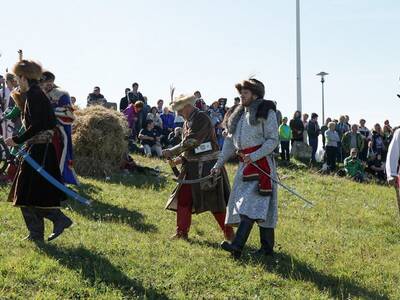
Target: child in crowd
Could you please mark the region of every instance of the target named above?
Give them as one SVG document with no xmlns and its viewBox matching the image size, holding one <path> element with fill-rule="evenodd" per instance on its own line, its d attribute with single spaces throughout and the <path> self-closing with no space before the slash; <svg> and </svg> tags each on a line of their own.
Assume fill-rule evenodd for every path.
<svg viewBox="0 0 400 300">
<path fill-rule="evenodd" d="M 338 133 L 336 130 L 336 124 L 335 122 L 332 122 L 328 123 L 328 130 L 325 131 L 325 139 L 326 161 L 330 171 L 335 171 L 336 167 L 336 162 L 338 147 L 338 143 L 340 142 L 340 138 Z"/>
<path fill-rule="evenodd" d="M 344 165 L 347 176 L 351 177 L 353 179 L 358 182 L 362 182 L 365 180 L 364 167 L 361 160 L 359 159 L 358 158 L 358 152 L 357 148 L 352 148 L 350 154 L 351 155 L 344 160 Z"/>
<path fill-rule="evenodd" d="M 151 157 L 153 150 L 156 154 L 158 158 L 162 156 L 162 150 L 160 142 L 160 135 L 154 127 L 154 122 L 151 120 L 146 120 L 145 127 L 146 128 L 141 129 L 138 137 L 141 142 L 142 147 L 143 145 L 144 152 L 147 157 Z"/>
<path fill-rule="evenodd" d="M 283 117 L 282 123 L 279 127 L 279 135 L 281 147 L 281 156 L 282 160 L 290 161 L 290 159 L 289 144 L 292 138 L 292 132 L 291 127 L 287 125 L 288 119 L 287 117 Z"/>
</svg>

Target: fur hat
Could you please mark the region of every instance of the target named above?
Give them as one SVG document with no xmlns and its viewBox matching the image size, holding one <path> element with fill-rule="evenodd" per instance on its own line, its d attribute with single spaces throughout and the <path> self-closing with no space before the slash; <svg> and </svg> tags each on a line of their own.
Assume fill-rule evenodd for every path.
<svg viewBox="0 0 400 300">
<path fill-rule="evenodd" d="M 242 81 L 242 82 L 235 85 L 236 88 L 240 95 L 242 89 L 246 89 L 251 91 L 252 93 L 256 95 L 260 98 L 264 98 L 265 93 L 265 89 L 264 84 L 260 81 L 256 79 L 252 78 L 250 78 L 250 79 Z"/>
<path fill-rule="evenodd" d="M 196 100 L 195 96 L 191 95 L 183 95 L 183 94 L 176 97 L 175 97 L 173 101 L 170 104 L 170 109 L 173 111 L 178 111 L 182 109 L 187 105 L 194 105 L 196 101 Z"/>
<path fill-rule="evenodd" d="M 13 72 L 16 76 L 23 77 L 24 77 L 29 80 L 40 80 L 42 75 L 42 69 L 41 65 L 33 61 L 29 60 L 22 60 L 15 64 L 13 68 Z"/>
</svg>

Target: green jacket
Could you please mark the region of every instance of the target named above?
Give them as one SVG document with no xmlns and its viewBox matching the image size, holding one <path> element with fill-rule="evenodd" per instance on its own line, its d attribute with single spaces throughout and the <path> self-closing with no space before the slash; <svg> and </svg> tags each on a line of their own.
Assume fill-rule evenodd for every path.
<svg viewBox="0 0 400 300">
<path fill-rule="evenodd" d="M 347 157 L 344 161 L 344 164 L 347 175 L 351 177 L 354 177 L 359 174 L 364 174 L 364 168 L 362 163 L 361 160 L 360 160 L 356 158 L 354 159 L 350 156 L 351 157 Z"/>
<path fill-rule="evenodd" d="M 279 137 L 281 141 L 290 141 L 292 138 L 292 131 L 290 127 L 286 124 L 281 124 L 279 127 Z"/>
<path fill-rule="evenodd" d="M 343 135 L 342 140 L 342 146 L 346 153 L 350 153 L 351 142 L 351 138 L 352 132 L 347 132 Z M 357 148 L 359 152 L 362 151 L 362 150 L 364 146 L 364 140 L 363 136 L 359 133 L 356 133 L 356 142 Z"/>
</svg>

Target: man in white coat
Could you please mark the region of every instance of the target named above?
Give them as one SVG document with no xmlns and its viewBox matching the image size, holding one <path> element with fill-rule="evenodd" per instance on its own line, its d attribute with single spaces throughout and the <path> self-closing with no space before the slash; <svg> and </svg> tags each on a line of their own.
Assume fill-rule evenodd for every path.
<svg viewBox="0 0 400 300">
<path fill-rule="evenodd" d="M 391 185 L 397 185 L 398 171 L 400 155 L 400 130 L 396 130 L 393 137 L 388 150 L 386 165 L 386 170 L 388 182 Z"/>
<path fill-rule="evenodd" d="M 238 226 L 235 238 L 232 243 L 225 242 L 221 244 L 222 249 L 231 253 L 234 258 L 239 258 L 250 233 L 254 223 L 259 224 L 261 248 L 258 254 L 267 255 L 272 255 L 274 246 L 274 231 L 277 221 L 277 186 L 265 173 L 276 178 L 276 170 L 273 153 L 279 142 L 278 131 L 278 125 L 276 117 L 276 106 L 272 101 L 264 100 L 265 89 L 263 83 L 255 79 L 250 79 L 237 84 L 236 88 L 241 96 L 241 104 L 233 108 L 227 121 L 227 130 L 228 134 L 218 160 L 211 172 L 217 175 L 225 162 L 234 155 L 238 155 L 240 161 L 230 196 L 227 210 L 226 225 Z"/>
<path fill-rule="evenodd" d="M 395 131 L 394 135 L 389 147 L 388 152 L 386 164 L 386 171 L 387 175 L 388 183 L 396 188 L 399 211 L 400 213 L 400 204 L 399 181 L 399 170 L 400 148 L 400 131 L 399 129 Z"/>
</svg>

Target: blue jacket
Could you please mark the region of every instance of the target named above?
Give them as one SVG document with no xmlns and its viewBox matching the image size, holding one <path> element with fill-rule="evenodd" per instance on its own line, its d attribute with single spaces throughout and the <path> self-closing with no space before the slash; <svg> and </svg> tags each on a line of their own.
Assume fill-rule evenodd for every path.
<svg viewBox="0 0 400 300">
<path fill-rule="evenodd" d="M 164 113 L 160 115 L 161 120 L 162 118 L 163 125 L 163 129 L 166 130 L 169 128 L 174 128 L 174 121 L 175 117 L 172 113 L 164 114 Z"/>
</svg>

